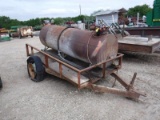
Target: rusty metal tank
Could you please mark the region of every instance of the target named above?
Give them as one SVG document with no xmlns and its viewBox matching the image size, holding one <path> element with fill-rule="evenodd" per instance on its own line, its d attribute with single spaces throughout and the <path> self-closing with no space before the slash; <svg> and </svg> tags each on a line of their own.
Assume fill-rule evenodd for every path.
<svg viewBox="0 0 160 120">
<path fill-rule="evenodd" d="M 64 53 L 74 58 L 76 58 L 83 61 L 88 63 L 95 64 L 103 61 L 109 58 L 113 58 L 117 55 L 118 49 L 118 43 L 117 39 L 114 35 L 110 34 L 105 34 L 100 36 L 96 36 L 94 32 L 85 30 L 81 30 L 76 28 L 67 28 L 63 26 L 51 25 L 47 25 L 43 27 L 39 35 L 41 43 L 46 46 L 53 49 Z"/>
</svg>

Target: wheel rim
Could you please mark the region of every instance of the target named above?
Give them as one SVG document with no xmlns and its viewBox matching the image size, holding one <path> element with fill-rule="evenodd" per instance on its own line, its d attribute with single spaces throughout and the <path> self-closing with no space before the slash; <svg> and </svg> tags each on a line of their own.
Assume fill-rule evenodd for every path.
<svg viewBox="0 0 160 120">
<path fill-rule="evenodd" d="M 32 63 L 29 63 L 28 66 L 29 76 L 30 74 L 31 79 L 34 79 L 36 75 L 36 72 L 34 68 Z"/>
</svg>

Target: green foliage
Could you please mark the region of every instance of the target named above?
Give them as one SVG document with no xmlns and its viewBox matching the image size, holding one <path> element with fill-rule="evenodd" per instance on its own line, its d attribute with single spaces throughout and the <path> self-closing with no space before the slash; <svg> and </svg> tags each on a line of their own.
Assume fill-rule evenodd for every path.
<svg viewBox="0 0 160 120">
<path fill-rule="evenodd" d="M 0 16 L 0 25 L 2 28 L 6 28 L 9 29 L 11 27 L 9 26 L 17 25 L 21 25 L 21 22 L 16 19 L 12 19 L 12 20 L 8 17 L 4 16 Z"/>
<path fill-rule="evenodd" d="M 93 16 L 80 15 L 75 17 L 70 18 L 72 17 L 60 18 L 62 17 L 54 18 L 47 18 L 49 17 L 43 18 L 38 18 L 32 19 L 25 21 L 20 21 L 16 19 L 11 19 L 8 17 L 4 16 L 0 16 L 0 26 L 4 28 L 9 29 L 12 27 L 10 26 L 31 26 L 35 28 L 36 29 L 37 29 L 41 28 L 44 20 L 47 20 L 54 21 L 54 24 L 60 25 L 64 25 L 66 22 L 70 21 L 74 21 L 75 23 L 80 20 L 83 22 L 86 22 L 84 21 L 91 19 L 92 21 L 93 17 Z"/>
<path fill-rule="evenodd" d="M 129 8 L 127 15 L 129 16 L 133 16 L 131 17 L 136 16 L 137 16 L 138 11 L 140 13 L 140 17 L 143 17 L 141 16 L 145 15 L 152 10 L 148 5 L 145 4 L 141 6 L 139 5 L 132 8 Z"/>
<path fill-rule="evenodd" d="M 31 19 L 27 21 L 20 21 L 16 19 L 11 19 L 8 17 L 4 16 L 0 16 L 0 27 L 8 29 L 12 28 L 10 27 L 13 26 L 33 26 L 33 27 L 42 25 L 43 21 L 44 20 L 49 19 L 51 18 L 39 18 Z"/>
<path fill-rule="evenodd" d="M 83 22 L 85 17 L 85 15 L 80 15 L 76 17 L 73 17 L 72 19 L 74 22 L 81 21 Z"/>
<path fill-rule="evenodd" d="M 60 25 L 64 24 L 64 19 L 60 17 L 54 19 L 54 24 Z"/>
</svg>

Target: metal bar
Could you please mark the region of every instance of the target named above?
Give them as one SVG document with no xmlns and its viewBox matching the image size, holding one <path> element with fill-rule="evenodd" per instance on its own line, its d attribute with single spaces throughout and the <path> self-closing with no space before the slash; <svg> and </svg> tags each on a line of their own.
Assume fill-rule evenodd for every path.
<svg viewBox="0 0 160 120">
<path fill-rule="evenodd" d="M 48 60 L 48 56 L 45 55 L 45 64 L 47 68 L 49 67 Z"/>
<path fill-rule="evenodd" d="M 122 57 L 120 57 L 119 60 L 119 65 L 121 69 L 122 63 Z"/>
<path fill-rule="evenodd" d="M 26 46 L 26 55 L 29 56 L 29 49 L 27 43 Z"/>
<path fill-rule="evenodd" d="M 80 73 L 79 71 L 77 75 L 78 77 L 78 87 L 80 90 L 81 85 L 80 87 Z"/>
<path fill-rule="evenodd" d="M 59 63 L 59 68 L 60 78 L 62 78 L 62 65 L 63 64 Z"/>
<path fill-rule="evenodd" d="M 122 78 L 119 77 L 116 73 L 112 73 L 111 76 L 113 77 L 118 81 L 120 81 L 118 82 L 122 85 L 128 90 L 128 86 L 130 86 L 125 82 L 124 82 Z"/>
<path fill-rule="evenodd" d="M 31 54 L 33 55 L 34 54 L 33 47 L 31 47 Z"/>
<path fill-rule="evenodd" d="M 133 91 L 123 91 L 115 88 L 111 88 L 99 85 L 92 84 L 94 85 L 92 85 L 93 91 L 94 89 L 96 93 L 96 91 L 99 92 L 110 93 L 119 95 L 123 96 L 137 100 L 141 94 L 138 93 Z"/>
<path fill-rule="evenodd" d="M 104 63 L 106 63 L 114 60 L 122 57 L 124 55 L 122 54 L 118 54 L 117 57 L 109 59 L 108 59 L 105 61 L 99 63 L 91 66 L 81 70 L 79 71 L 82 72 L 89 70 L 98 66 Z"/>
<path fill-rule="evenodd" d="M 133 77 L 130 83 L 130 86 L 134 86 L 133 85 L 135 81 L 135 79 L 137 75 L 137 73 L 134 73 Z"/>
<path fill-rule="evenodd" d="M 103 69 L 102 74 L 103 72 L 103 78 L 105 78 L 106 74 L 106 69 L 105 71 L 106 67 L 106 63 L 103 63 Z"/>
</svg>

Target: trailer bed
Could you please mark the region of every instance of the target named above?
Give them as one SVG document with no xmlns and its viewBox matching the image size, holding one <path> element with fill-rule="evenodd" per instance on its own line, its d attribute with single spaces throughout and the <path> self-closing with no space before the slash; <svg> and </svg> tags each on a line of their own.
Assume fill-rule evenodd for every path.
<svg viewBox="0 0 160 120">
<path fill-rule="evenodd" d="M 122 51 L 138 52 L 151 53 L 152 53 L 159 49 L 160 47 L 160 39 L 156 38 L 152 38 L 151 40 L 148 40 L 148 38 L 144 38 L 135 36 L 128 36 L 126 37 L 122 38 L 124 39 L 120 39 L 118 40 L 119 46 L 119 50 Z"/>
<path fill-rule="evenodd" d="M 77 72 L 76 72 L 69 68 L 63 65 L 62 64 L 62 69 L 63 77 L 64 77 L 72 81 L 73 83 L 78 84 Z M 52 70 L 58 74 L 60 70 L 59 67 L 59 63 L 53 60 L 49 59 L 48 61 L 48 65 L 49 65 L 51 70 Z M 82 75 L 80 76 L 81 80 L 80 78 L 80 84 L 82 84 L 89 81 L 90 80 L 86 77 Z M 39 52 L 35 53 L 34 52 L 34 56 L 36 56 L 40 57 L 43 63 L 45 63 L 45 59 L 43 55 L 44 54 L 42 54 Z M 54 50 L 49 50 L 51 51 L 46 51 L 46 53 L 50 54 L 59 59 L 60 59 L 57 54 L 52 51 Z M 73 64 L 73 66 L 78 68 L 79 66 L 75 64 Z M 60 60 L 64 61 L 63 59 Z"/>
<path fill-rule="evenodd" d="M 68 81 L 72 83 L 80 89 L 84 88 L 88 88 L 95 91 L 111 93 L 124 96 L 136 100 L 138 99 L 140 95 L 146 96 L 145 95 L 145 94 L 138 92 L 134 90 L 133 86 L 136 76 L 137 73 L 134 73 L 133 77 L 130 83 L 129 84 L 124 81 L 116 72 L 117 71 L 121 68 L 123 54 L 118 53 L 114 58 L 109 58 L 106 60 L 96 64 L 88 65 L 81 61 L 81 62 L 72 58 L 71 57 L 69 61 L 64 55 L 58 55 L 58 52 L 52 50 L 40 50 L 28 44 L 26 44 L 26 50 L 27 56 L 31 56 L 27 59 L 27 65 L 28 73 L 31 79 L 32 80 L 37 82 L 43 80 L 43 76 L 44 72 L 46 72 L 52 75 L 56 76 L 60 78 Z M 126 90 L 121 90 L 114 88 L 107 87 L 95 84 L 97 81 L 103 79 L 101 78 L 106 78 L 106 75 L 110 75 L 116 79 Z M 38 68 L 42 68 L 40 72 L 38 72 Z M 35 77 L 39 75 L 39 78 Z M 34 52 L 34 51 L 38 51 L 39 52 Z M 38 61 L 38 63 L 36 62 L 34 61 Z M 42 70 L 46 69 L 45 70 L 45 71 Z M 65 58 L 62 57 L 64 56 Z"/>
</svg>

